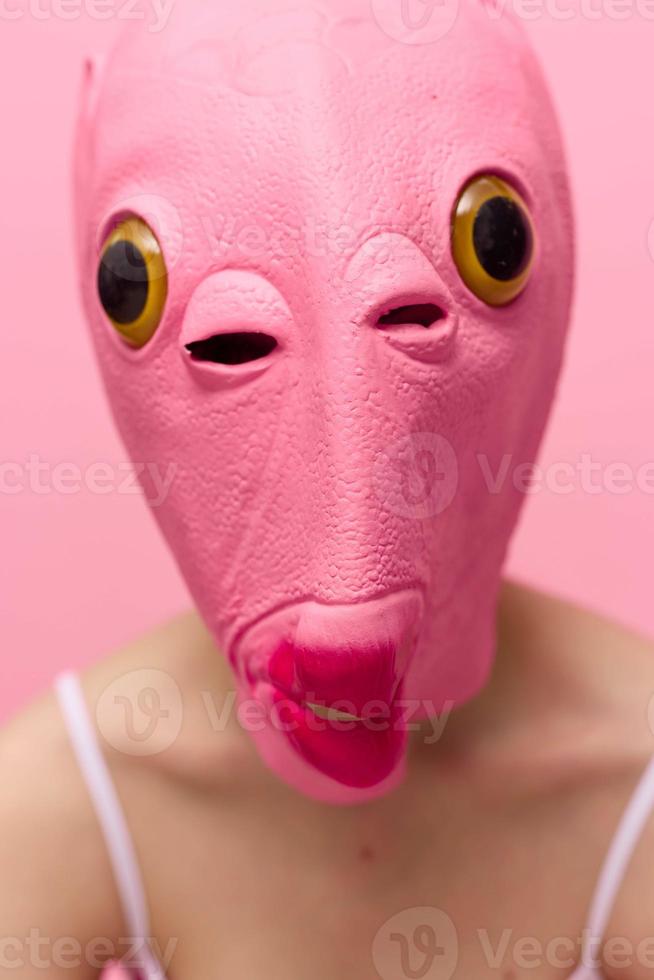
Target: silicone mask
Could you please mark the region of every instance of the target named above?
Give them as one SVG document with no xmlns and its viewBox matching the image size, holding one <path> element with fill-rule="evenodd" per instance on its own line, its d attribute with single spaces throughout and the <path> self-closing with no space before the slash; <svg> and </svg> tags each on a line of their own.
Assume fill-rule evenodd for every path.
<svg viewBox="0 0 654 980">
<path fill-rule="evenodd" d="M 443 36 L 420 44 L 394 30 L 398 0 L 296 2 L 290 12 L 282 0 L 220 4 L 184 0 L 160 35 L 135 28 L 125 34 L 104 66 L 87 72 L 76 147 L 76 194 L 80 268 L 85 307 L 114 416 L 134 462 L 152 461 L 175 478 L 154 513 L 217 646 L 232 663 L 249 728 L 265 762 L 285 781 L 309 796 L 336 803 L 358 802 L 391 790 L 403 776 L 412 723 L 466 702 L 484 686 L 494 659 L 496 609 L 502 564 L 525 492 L 511 474 L 536 456 L 560 369 L 572 291 L 573 235 L 567 178 L 557 124 L 541 74 L 519 27 L 478 0 L 464 0 Z M 152 496 L 150 465 L 142 481 Z"/>
</svg>

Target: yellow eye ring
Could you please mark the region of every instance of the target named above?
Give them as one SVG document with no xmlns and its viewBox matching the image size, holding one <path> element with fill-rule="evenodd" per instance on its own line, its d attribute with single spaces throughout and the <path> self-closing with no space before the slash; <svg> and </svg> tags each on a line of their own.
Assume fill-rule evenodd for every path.
<svg viewBox="0 0 654 980">
<path fill-rule="evenodd" d="M 104 311 L 113 327 L 129 345 L 138 348 L 143 347 L 153 336 L 162 318 L 167 296 L 168 278 L 165 263 L 160 245 L 152 230 L 143 220 L 134 216 L 123 221 L 114 228 L 103 245 L 97 275 L 97 286 L 99 298 Z"/>
<path fill-rule="evenodd" d="M 472 179 L 465 187 L 456 202 L 452 218 L 452 251 L 455 264 L 465 284 L 477 297 L 490 306 L 497 307 L 507 305 L 521 294 L 528 283 L 533 267 L 536 241 L 534 228 L 527 204 L 521 196 L 510 184 L 495 175 L 483 175 Z"/>
</svg>

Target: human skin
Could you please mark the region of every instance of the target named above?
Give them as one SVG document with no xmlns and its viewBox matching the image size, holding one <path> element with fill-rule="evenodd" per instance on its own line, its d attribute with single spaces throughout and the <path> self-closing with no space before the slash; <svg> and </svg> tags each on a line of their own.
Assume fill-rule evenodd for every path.
<svg viewBox="0 0 654 980">
<path fill-rule="evenodd" d="M 197 615 L 190 613 L 97 665 L 84 676 L 85 693 L 93 718 L 105 692 L 128 677 L 128 696 L 137 704 L 139 671 L 163 670 L 182 691 L 184 722 L 175 742 L 153 756 L 134 755 L 119 715 L 102 746 L 125 809 L 145 881 L 155 940 L 163 951 L 175 939 L 169 977 L 267 976 L 287 980 L 350 978 L 374 980 L 373 939 L 383 923 L 406 908 L 435 907 L 449 914 L 459 936 L 459 962 L 454 979 L 521 976 L 519 939 L 567 940 L 574 952 L 557 945 L 559 958 L 575 957 L 598 870 L 620 814 L 654 749 L 647 708 L 654 689 L 654 651 L 650 643 L 595 615 L 511 584 L 502 590 L 498 625 L 499 655 L 489 684 L 476 700 L 452 713 L 437 744 L 412 735 L 406 780 L 392 794 L 364 805 L 342 808 L 315 802 L 287 787 L 261 763 L 250 738 L 234 720 L 217 732 L 206 705 L 223 706 L 234 682 Z M 0 923 L 2 936 L 25 937 L 35 928 L 45 937 L 71 937 L 83 944 L 101 935 L 118 949 L 126 932 L 99 828 L 74 760 L 52 693 L 19 716 L 0 736 Z M 634 949 L 652 933 L 654 827 L 650 821 L 619 896 L 605 937 L 610 955 L 601 972 L 609 980 L 645 980 L 652 975 L 646 961 L 618 968 L 610 942 L 620 938 Z M 98 974 L 87 964 L 78 969 L 51 967 L 46 975 L 53 980 L 85 980 Z M 573 969 L 546 963 L 528 971 L 537 980 L 567 978 Z M 496 951 L 506 930 L 513 930 L 499 966 L 489 965 L 480 936 Z M 32 980 L 44 970 L 0 967 L 0 976 Z"/>
</svg>

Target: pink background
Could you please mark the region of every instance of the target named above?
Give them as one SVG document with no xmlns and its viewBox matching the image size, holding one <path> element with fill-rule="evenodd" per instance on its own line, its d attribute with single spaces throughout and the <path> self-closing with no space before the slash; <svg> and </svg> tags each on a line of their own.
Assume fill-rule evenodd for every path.
<svg viewBox="0 0 654 980">
<path fill-rule="evenodd" d="M 572 9 L 566 0 L 543 0 L 542 6 L 523 5 L 535 17 L 527 26 L 541 55 L 560 110 L 570 157 L 579 226 L 579 281 L 574 328 L 565 375 L 542 462 L 578 462 L 584 453 L 603 465 L 623 463 L 633 471 L 654 460 L 651 431 L 654 414 L 653 358 L 654 188 L 654 59 L 654 19 L 647 19 L 634 0 L 594 0 L 563 21 L 555 13 Z M 125 462 L 104 402 L 77 300 L 72 249 L 69 183 L 70 142 L 83 54 L 106 49 L 121 19 L 100 22 L 85 14 L 70 22 L 54 16 L 56 5 L 40 0 L 41 20 L 22 1 L 24 15 L 12 22 L 0 18 L 0 175 L 0 251 L 2 322 L 0 337 L 0 463 L 25 464 L 32 455 L 52 464 L 73 463 L 84 469 L 96 461 Z M 0 589 L 0 720 L 49 682 L 59 668 L 86 664 L 188 604 L 185 590 L 138 495 L 121 493 L 36 493 L 28 489 L 15 495 L 0 494 L 0 539 L 3 555 Z M 654 495 L 641 491 L 588 493 L 578 486 L 571 495 L 544 490 L 532 497 L 513 548 L 510 571 L 541 586 L 592 605 L 653 634 Z M 654 467 L 648 482 L 654 491 Z"/>
</svg>

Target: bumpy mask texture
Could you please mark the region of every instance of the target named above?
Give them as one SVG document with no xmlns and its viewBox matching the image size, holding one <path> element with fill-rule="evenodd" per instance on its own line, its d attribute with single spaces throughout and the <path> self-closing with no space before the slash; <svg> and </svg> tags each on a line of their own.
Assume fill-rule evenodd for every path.
<svg viewBox="0 0 654 980">
<path fill-rule="evenodd" d="M 492 664 L 500 571 L 525 491 L 515 471 L 535 458 L 559 373 L 572 286 L 572 231 L 568 189 L 558 131 L 543 81 L 519 29 L 478 0 L 465 0 L 436 37 L 416 37 L 397 0 L 302 0 L 241 0 L 236 4 L 183 0 L 159 35 L 140 28 L 128 31 L 102 70 L 88 70 L 76 151 L 76 193 L 80 267 L 85 306 L 114 415 L 132 458 L 175 476 L 154 512 L 205 621 L 233 667 L 261 757 L 288 783 L 317 798 L 348 804 L 385 792 L 402 778 L 410 724 L 468 700 L 483 687 Z"/>
</svg>

